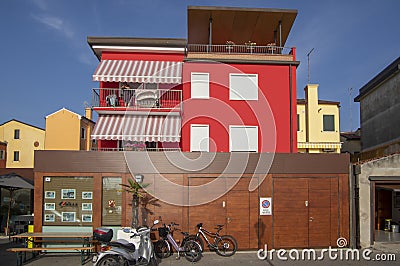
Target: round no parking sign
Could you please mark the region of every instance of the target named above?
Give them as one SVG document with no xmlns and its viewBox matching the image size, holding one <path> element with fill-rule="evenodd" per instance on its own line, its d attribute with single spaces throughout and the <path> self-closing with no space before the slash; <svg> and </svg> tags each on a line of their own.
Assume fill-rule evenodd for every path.
<svg viewBox="0 0 400 266">
<path fill-rule="evenodd" d="M 272 201 L 271 197 L 267 197 L 269 198 L 260 198 L 260 215 L 272 215 Z"/>
</svg>

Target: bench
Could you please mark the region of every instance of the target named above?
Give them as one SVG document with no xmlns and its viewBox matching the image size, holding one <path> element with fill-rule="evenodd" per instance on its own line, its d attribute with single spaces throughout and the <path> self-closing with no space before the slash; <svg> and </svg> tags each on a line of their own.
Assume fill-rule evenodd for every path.
<svg viewBox="0 0 400 266">
<path fill-rule="evenodd" d="M 6 250 L 9 252 L 15 252 L 17 255 L 17 266 L 21 266 L 25 261 L 26 263 L 26 254 L 27 252 L 31 252 L 34 258 L 38 254 L 35 254 L 40 252 L 55 251 L 70 251 L 72 250 L 79 251 L 81 256 L 81 263 L 82 265 L 86 263 L 88 258 L 90 257 L 91 252 L 93 252 L 95 248 L 96 247 L 92 246 L 90 247 L 38 247 L 30 248 L 22 247 L 10 248 Z"/>
</svg>

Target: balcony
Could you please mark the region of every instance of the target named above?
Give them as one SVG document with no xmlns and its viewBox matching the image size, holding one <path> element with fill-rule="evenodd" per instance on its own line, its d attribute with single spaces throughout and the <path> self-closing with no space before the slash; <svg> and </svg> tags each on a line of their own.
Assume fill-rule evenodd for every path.
<svg viewBox="0 0 400 266">
<path fill-rule="evenodd" d="M 174 111 L 181 111 L 182 95 L 182 90 L 150 89 L 124 89 L 102 88 L 93 89 L 92 107 L 117 109 L 130 110 L 152 109 Z"/>
<path fill-rule="evenodd" d="M 295 48 L 281 47 L 273 45 L 259 46 L 255 45 L 255 43 L 249 43 L 251 44 L 241 45 L 232 44 L 220 45 L 194 44 L 188 44 L 187 49 L 187 59 L 212 59 L 219 60 L 223 59 L 254 60 L 290 61 L 296 61 L 295 52 Z"/>
</svg>

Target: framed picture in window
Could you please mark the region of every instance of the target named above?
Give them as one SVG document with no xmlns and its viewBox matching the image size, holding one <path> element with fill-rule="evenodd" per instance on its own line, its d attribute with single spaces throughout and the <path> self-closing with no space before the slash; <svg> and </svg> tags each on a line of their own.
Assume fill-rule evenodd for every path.
<svg viewBox="0 0 400 266">
<path fill-rule="evenodd" d="M 82 203 L 82 211 L 92 211 L 92 203 Z"/>
<path fill-rule="evenodd" d="M 91 192 L 85 191 L 83 192 L 82 193 L 82 199 L 92 199 L 93 193 L 94 192 L 89 191 Z"/>
<path fill-rule="evenodd" d="M 90 214 L 83 214 L 82 217 L 82 222 L 92 222 L 92 215 Z"/>
<path fill-rule="evenodd" d="M 45 214 L 44 221 L 47 222 L 55 222 L 55 214 Z"/>
<path fill-rule="evenodd" d="M 65 199 L 75 199 L 76 197 L 76 190 L 74 189 L 62 189 L 61 192 L 62 197 L 60 198 Z"/>
<path fill-rule="evenodd" d="M 55 210 L 55 203 L 45 203 L 45 210 Z"/>
<path fill-rule="evenodd" d="M 45 199 L 55 199 L 55 191 L 45 191 Z"/>
<path fill-rule="evenodd" d="M 75 222 L 76 220 L 76 212 L 62 212 L 62 222 Z"/>
</svg>

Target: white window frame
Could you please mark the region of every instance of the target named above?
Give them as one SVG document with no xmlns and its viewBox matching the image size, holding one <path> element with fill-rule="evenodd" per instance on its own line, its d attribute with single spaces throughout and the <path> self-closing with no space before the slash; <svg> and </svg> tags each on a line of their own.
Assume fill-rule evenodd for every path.
<svg viewBox="0 0 400 266">
<path fill-rule="evenodd" d="M 14 151 L 13 154 L 13 161 L 16 162 L 20 161 L 20 151 Z M 19 158 L 16 158 L 17 157 Z"/>
<path fill-rule="evenodd" d="M 197 151 L 204 152 L 209 152 L 209 145 L 210 147 L 209 140 L 209 125 L 207 124 L 191 124 L 190 131 L 190 152 L 199 152 Z M 207 149 L 205 150 L 200 150 L 202 149 L 197 150 L 193 149 L 193 147 L 195 144 L 192 142 L 193 138 L 193 128 L 194 128 L 196 127 L 201 128 L 199 127 L 207 128 L 207 134 L 208 132 L 207 140 L 208 138 Z M 198 146 L 200 147 L 200 145 L 196 145 Z"/>
<path fill-rule="evenodd" d="M 248 74 L 234 73 L 230 73 L 229 76 L 229 99 L 232 100 L 258 100 L 258 74 Z M 254 77 L 256 81 L 252 83 L 256 86 L 255 90 L 257 91 L 250 93 L 252 94 L 248 97 L 244 97 L 240 92 L 249 91 L 247 87 L 247 89 L 237 89 L 237 93 L 232 87 L 233 83 L 233 78 L 234 76 L 249 77 Z"/>
<path fill-rule="evenodd" d="M 254 126 L 238 125 L 230 125 L 229 128 L 229 146 L 230 152 L 258 152 L 258 143 L 259 145 L 258 136 L 258 126 Z M 250 149 L 250 147 L 249 148 L 248 150 L 233 150 L 232 130 L 232 129 L 235 128 L 252 128 L 256 129 L 257 135 L 256 133 L 257 138 L 256 139 L 256 143 L 254 144 L 255 148 L 256 149 Z M 248 145 L 250 146 L 252 145 Z"/>
<path fill-rule="evenodd" d="M 191 98 L 196 99 L 209 99 L 209 73 L 201 72 L 191 72 Z M 199 80 L 194 79 L 194 76 L 197 76 L 207 76 L 207 81 Z M 198 84 L 202 85 L 199 87 L 201 88 L 198 88 L 193 85 Z M 202 84 L 205 83 L 207 84 Z M 203 87 L 204 85 L 204 89 Z"/>
</svg>

